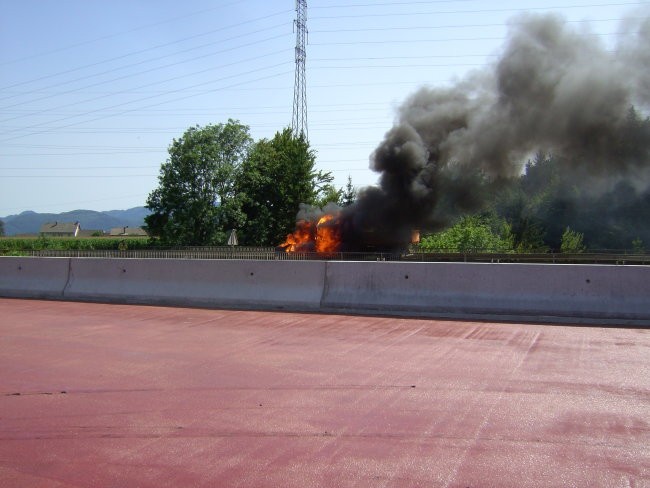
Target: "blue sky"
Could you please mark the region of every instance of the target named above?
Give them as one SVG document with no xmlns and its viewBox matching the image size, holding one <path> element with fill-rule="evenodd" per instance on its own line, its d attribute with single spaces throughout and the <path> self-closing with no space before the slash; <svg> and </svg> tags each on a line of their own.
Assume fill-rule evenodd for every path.
<svg viewBox="0 0 650 488">
<path fill-rule="evenodd" d="M 82 208 L 98 210 L 124 209 L 145 204 L 146 197 L 157 185 L 158 167 L 167 159 L 167 146 L 190 126 L 226 122 L 230 117 L 250 126 L 253 138 L 271 138 L 275 132 L 291 124 L 294 75 L 295 1 L 227 0 L 128 0 L 0 0 L 0 217 L 27 211 L 58 212 Z M 463 0 L 397 1 L 377 0 L 308 0 L 307 92 L 309 140 L 317 155 L 317 168 L 333 173 L 337 186 L 344 186 L 349 175 L 356 187 L 376 182 L 376 174 L 368 169 L 369 156 L 392 125 L 398 105 L 419 86 L 445 86 L 495 61 L 511 23 L 520 12 L 558 12 L 576 29 L 587 31 L 596 42 L 612 48 L 622 19 L 642 15 L 649 2 L 581 0 L 551 1 L 533 0 L 507 1 Z"/>
</svg>

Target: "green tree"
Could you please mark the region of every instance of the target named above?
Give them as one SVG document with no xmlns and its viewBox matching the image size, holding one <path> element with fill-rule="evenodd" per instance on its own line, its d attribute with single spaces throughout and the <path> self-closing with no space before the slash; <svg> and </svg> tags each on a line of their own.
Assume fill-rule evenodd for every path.
<svg viewBox="0 0 650 488">
<path fill-rule="evenodd" d="M 540 152 L 526 165 L 522 175 L 507 182 L 502 191 L 492 193 L 492 209 L 511 224 L 517 249 L 523 252 L 538 252 L 551 249 L 558 250 L 562 248 L 562 239 L 567 226 L 584 236 L 583 242 L 585 249 L 628 249 L 631 241 L 637 237 L 646 243 L 650 238 L 650 228 L 647 217 L 650 213 L 650 192 L 642 177 L 650 159 L 650 119 L 641 117 L 634 108 L 630 108 L 627 118 L 620 123 L 612 139 L 607 139 L 606 147 L 596 155 L 589 150 L 581 154 L 565 155 Z M 597 146 L 601 141 L 592 141 Z"/>
<path fill-rule="evenodd" d="M 5 235 L 4 225 L 4 221 L 0 220 L 0 237 Z"/>
<path fill-rule="evenodd" d="M 460 219 L 454 226 L 441 232 L 422 237 L 418 250 L 426 252 L 444 251 L 457 252 L 486 251 L 491 252 L 509 252 L 513 250 L 513 236 L 509 225 L 504 220 L 482 216 L 467 216 Z"/>
<path fill-rule="evenodd" d="M 549 247 L 545 241 L 545 237 L 546 233 L 540 223 L 529 218 L 524 218 L 517 224 L 520 230 L 519 234 L 515 236 L 515 251 L 518 253 L 545 253 L 549 251 Z"/>
<path fill-rule="evenodd" d="M 345 187 L 342 191 L 341 198 L 341 206 L 346 207 L 352 205 L 356 201 L 358 192 L 356 188 L 352 184 L 351 176 L 348 175 L 347 183 Z"/>
<path fill-rule="evenodd" d="M 583 241 L 584 237 L 582 233 L 577 232 L 570 229 L 571 228 L 567 226 L 562 236 L 560 249 L 562 253 L 580 253 L 584 252 L 585 248 Z"/>
<path fill-rule="evenodd" d="M 645 252 L 645 248 L 643 242 L 640 238 L 636 237 L 638 238 L 633 239 L 632 244 L 632 248 L 635 253 L 643 253 Z"/>
<path fill-rule="evenodd" d="M 328 204 L 332 203 L 341 206 L 342 204 L 343 189 L 337 189 L 332 183 L 326 183 L 321 189 L 314 204 L 320 208 L 324 208 Z"/>
<path fill-rule="evenodd" d="M 297 215 L 301 203 L 312 205 L 318 203 L 319 198 L 328 192 L 329 185 L 334 178 L 330 174 L 315 170 L 315 154 L 304 137 L 296 137 L 289 128 L 277 133 L 271 140 L 263 139 L 255 143 L 248 157 L 243 164 L 237 182 L 237 192 L 242 204 L 242 210 L 248 218 L 242 229 L 240 242 L 251 245 L 278 245 L 294 229 Z"/>
<path fill-rule="evenodd" d="M 145 220 L 149 233 L 159 237 L 162 243 L 170 245 L 196 245 L 223 244 L 227 238 L 227 230 L 243 225 L 245 217 L 240 208 L 241 204 L 235 193 L 235 182 L 242 163 L 247 156 L 252 141 L 248 127 L 230 119 L 224 124 L 191 127 L 178 139 L 174 139 L 168 150 L 170 159 L 161 165 L 158 188 L 150 193 L 146 205 L 152 212 Z"/>
</svg>

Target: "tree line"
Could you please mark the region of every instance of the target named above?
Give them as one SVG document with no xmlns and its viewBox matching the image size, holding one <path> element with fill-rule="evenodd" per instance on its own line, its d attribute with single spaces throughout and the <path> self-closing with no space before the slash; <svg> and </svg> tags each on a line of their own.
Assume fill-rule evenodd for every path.
<svg viewBox="0 0 650 488">
<path fill-rule="evenodd" d="M 235 120 L 229 120 L 224 124 L 191 127 L 168 147 L 169 159 L 160 167 L 159 186 L 149 194 L 146 205 L 152 212 L 145 220 L 149 233 L 163 246 L 198 245 L 226 245 L 231 229 L 237 229 L 239 244 L 255 246 L 275 246 L 294 230 L 296 216 L 302 203 L 323 208 L 329 201 L 344 206 L 355 202 L 356 192 L 349 177 L 345 188 L 335 188 L 332 174 L 315 169 L 316 155 L 305 138 L 294 134 L 288 128 L 276 133 L 273 138 L 254 141 L 247 126 Z M 570 161 L 558 155 L 540 152 L 527 163 L 519 177 L 497 180 L 475 175 L 483 180 L 477 199 L 484 201 L 480 211 L 456 216 L 445 230 L 421 229 L 420 251 L 455 251 L 482 250 L 504 252 L 582 252 L 586 250 L 630 249 L 642 253 L 650 239 L 650 185 L 645 184 L 649 160 L 650 121 L 631 110 L 618 152 L 622 161 L 632 162 L 628 168 L 596 168 L 587 161 Z"/>
<path fill-rule="evenodd" d="M 609 250 L 628 250 L 639 253 L 644 252 L 650 242 L 650 185 L 647 180 L 650 175 L 650 119 L 642 117 L 631 108 L 613 152 L 604 162 L 598 164 L 588 158 L 571 160 L 551 153 L 538 152 L 525 166 L 521 176 L 501 181 L 485 181 L 482 189 L 485 204 L 480 212 L 459 217 L 449 229 L 423 236 L 420 250 L 430 251 L 441 249 L 463 251 L 474 249 L 507 252 L 575 252 Z"/>
<path fill-rule="evenodd" d="M 231 118 L 226 123 L 192 127 L 170 145 L 168 160 L 161 165 L 158 187 L 149 194 L 146 205 L 152 212 L 145 220 L 148 231 L 159 239 L 161 245 L 225 245 L 232 229 L 237 230 L 239 245 L 272 246 L 282 242 L 294 228 L 300 204 L 323 206 L 329 202 L 344 203 L 354 198 L 354 190 L 349 179 L 346 189 L 335 189 L 332 173 L 315 169 L 316 155 L 305 138 L 294 134 L 289 128 L 275 134 L 274 138 L 254 141 L 250 135 L 249 127 Z"/>
</svg>

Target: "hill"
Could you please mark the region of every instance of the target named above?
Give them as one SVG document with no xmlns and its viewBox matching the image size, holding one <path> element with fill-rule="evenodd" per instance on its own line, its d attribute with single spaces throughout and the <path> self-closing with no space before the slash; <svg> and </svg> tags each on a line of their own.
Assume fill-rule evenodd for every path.
<svg viewBox="0 0 650 488">
<path fill-rule="evenodd" d="M 114 210 L 101 212 L 90 210 L 77 210 L 55 214 L 56 213 L 39 213 L 31 211 L 26 211 L 19 214 L 0 218 L 4 221 L 5 235 L 9 236 L 19 234 L 37 234 L 42 224 L 49 222 L 79 222 L 82 229 L 87 230 L 91 229 L 107 231 L 114 227 L 136 227 L 144 225 L 144 217 L 149 214 L 149 210 L 144 207 L 135 207 L 127 210 Z"/>
</svg>

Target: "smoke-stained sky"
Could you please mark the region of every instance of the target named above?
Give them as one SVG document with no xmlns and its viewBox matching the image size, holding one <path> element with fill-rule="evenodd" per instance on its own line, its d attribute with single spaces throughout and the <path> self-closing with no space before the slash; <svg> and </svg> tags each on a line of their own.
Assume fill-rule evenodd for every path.
<svg viewBox="0 0 650 488">
<path fill-rule="evenodd" d="M 478 210 L 481 206 L 485 182 L 518 176 L 526 160 L 539 151 L 553 154 L 564 162 L 563 178 L 576 178 L 576 184 L 588 184 L 595 192 L 623 179 L 632 179 L 640 190 L 646 189 L 650 180 L 649 163 L 650 141 L 635 141 L 629 134 L 629 118 L 632 107 L 643 114 L 649 103 L 650 70 L 649 47 L 650 19 L 627 21 L 625 34 L 614 51 L 609 51 L 587 30 L 575 28 L 558 15 L 526 15 L 512 18 L 508 37 L 497 61 L 482 70 L 474 72 L 453 86 L 444 88 L 421 88 L 409 97 L 399 109 L 397 122 L 371 156 L 371 167 L 380 174 L 379 186 L 362 189 L 357 204 L 343 212 L 351 229 L 347 241 L 358 242 L 370 231 L 386 246 L 391 247 L 408 239 L 411 229 L 434 229 L 443 226 L 456 214 Z"/>
</svg>

